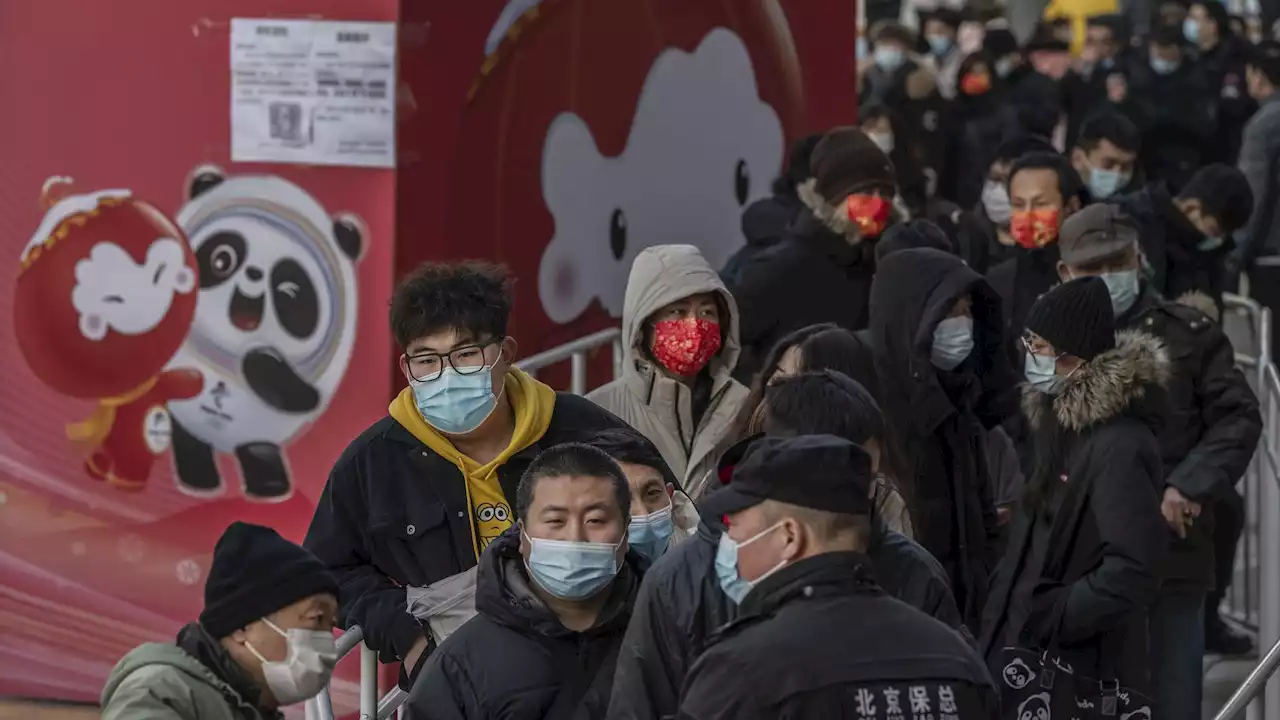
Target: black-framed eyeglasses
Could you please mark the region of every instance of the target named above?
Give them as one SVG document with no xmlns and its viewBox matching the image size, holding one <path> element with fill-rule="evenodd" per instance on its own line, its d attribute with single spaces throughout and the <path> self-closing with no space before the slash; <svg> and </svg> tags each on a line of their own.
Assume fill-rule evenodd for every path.
<svg viewBox="0 0 1280 720">
<path fill-rule="evenodd" d="M 423 353 L 406 357 L 406 363 L 413 378 L 419 382 L 427 382 L 435 380 L 441 376 L 446 365 L 461 375 L 471 375 L 482 371 L 486 366 L 485 352 L 488 347 L 501 344 L 500 338 L 482 343 L 458 347 L 445 354 L 433 353 Z"/>
</svg>

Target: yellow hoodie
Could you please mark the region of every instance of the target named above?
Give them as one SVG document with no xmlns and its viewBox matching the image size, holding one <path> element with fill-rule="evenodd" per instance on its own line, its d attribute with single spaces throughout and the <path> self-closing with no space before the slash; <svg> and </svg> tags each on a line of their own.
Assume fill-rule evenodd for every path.
<svg viewBox="0 0 1280 720">
<path fill-rule="evenodd" d="M 443 435 L 425 421 L 418 410 L 412 388 L 406 386 L 389 407 L 390 415 L 432 451 L 455 464 L 465 479 L 467 500 L 471 510 L 470 520 L 474 551 L 478 560 L 481 551 L 515 522 L 514 513 L 502 490 L 497 473 L 498 468 L 512 456 L 538 441 L 550 426 L 556 397 L 555 390 L 513 367 L 504 378 L 504 390 L 514 414 L 514 430 L 509 446 L 488 464 L 480 465 L 463 454 Z"/>
</svg>

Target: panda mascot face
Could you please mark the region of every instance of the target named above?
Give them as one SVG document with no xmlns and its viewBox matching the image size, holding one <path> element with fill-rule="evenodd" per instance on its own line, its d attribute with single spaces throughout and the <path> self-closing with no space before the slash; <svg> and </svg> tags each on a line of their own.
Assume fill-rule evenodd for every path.
<svg viewBox="0 0 1280 720">
<path fill-rule="evenodd" d="M 176 218 L 190 239 L 199 270 L 199 292 L 192 330 L 171 366 L 197 369 L 205 375 L 204 392 L 197 398 L 170 404 L 175 423 L 175 458 L 181 487 L 197 493 L 218 491 L 222 485 L 211 477 L 195 478 L 194 466 L 213 450 L 239 455 L 247 489 L 252 493 L 251 467 L 266 463 L 287 489 L 287 471 L 278 449 L 323 412 L 345 372 L 353 349 L 358 296 L 354 268 L 364 240 L 359 221 L 351 217 L 333 219 L 314 198 L 294 184 L 274 176 L 224 177 L 215 169 L 203 168 L 192 174 L 189 199 Z"/>
</svg>

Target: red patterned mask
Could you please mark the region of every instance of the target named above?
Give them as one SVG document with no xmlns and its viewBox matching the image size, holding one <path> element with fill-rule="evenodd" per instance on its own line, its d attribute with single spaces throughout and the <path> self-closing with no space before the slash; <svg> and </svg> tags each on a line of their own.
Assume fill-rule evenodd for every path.
<svg viewBox="0 0 1280 720">
<path fill-rule="evenodd" d="M 674 374 L 684 377 L 696 375 L 709 361 L 721 347 L 720 325 L 709 320 L 696 318 L 688 319 L 659 321 L 654 324 L 652 350 L 655 359 L 664 367 Z"/>
<path fill-rule="evenodd" d="M 885 229 L 890 215 L 891 207 L 890 203 L 879 196 L 859 194 L 854 194 L 847 197 L 845 204 L 845 209 L 849 220 L 855 224 L 863 237 L 872 238 L 877 236 Z"/>
<path fill-rule="evenodd" d="M 1038 210 L 1036 211 L 1022 211 L 1011 213 L 1010 232 L 1017 245 L 1031 250 L 1041 248 L 1056 241 L 1059 228 L 1059 210 Z"/>
</svg>

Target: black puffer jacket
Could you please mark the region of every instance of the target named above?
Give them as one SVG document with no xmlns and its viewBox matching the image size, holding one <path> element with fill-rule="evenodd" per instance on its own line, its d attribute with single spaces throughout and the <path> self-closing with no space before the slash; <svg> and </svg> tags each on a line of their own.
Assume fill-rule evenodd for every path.
<svg viewBox="0 0 1280 720">
<path fill-rule="evenodd" d="M 1118 334 L 1117 347 L 1084 364 L 1055 398 L 1029 389 L 1024 392 L 1024 411 L 1035 437 L 1037 466 L 1028 486 L 1028 497 L 1016 514 L 1005 555 L 993 584 L 982 624 L 981 646 L 991 668 L 998 669 L 1004 647 L 1047 650 L 1054 640 L 1077 674 L 1100 679 L 1103 647 L 1120 684 L 1141 690 L 1147 687 L 1149 665 L 1146 611 L 1161 587 L 1159 572 L 1167 551 L 1169 530 L 1160 512 L 1162 466 L 1153 426 L 1163 414 L 1159 402 L 1168 378 L 1168 360 L 1160 343 L 1148 335 L 1125 331 Z"/>
<path fill-rule="evenodd" d="M 1147 332 L 1165 343 L 1171 366 L 1166 417 L 1158 436 L 1164 472 L 1164 483 L 1176 487 L 1183 495 L 1202 504 L 1202 512 L 1183 541 L 1170 533 L 1172 549 L 1163 574 L 1165 587 L 1206 591 L 1214 588 L 1213 499 L 1230 491 L 1246 470 L 1263 429 L 1258 400 L 1242 373 L 1235 366 L 1234 349 L 1219 326 L 1198 310 L 1161 298 L 1146 286 L 1137 303 L 1117 321 L 1118 326 Z"/>
<path fill-rule="evenodd" d="M 615 662 L 640 581 L 638 557 L 631 553 L 615 580 L 594 627 L 582 632 L 569 631 L 532 590 L 519 549 L 521 531 L 514 526 L 492 543 L 483 554 L 479 568 L 475 600 L 478 614 L 455 632 L 430 656 L 410 695 L 409 709 L 416 720 L 584 720 L 603 717 L 607 708 Z"/>
<path fill-rule="evenodd" d="M 1040 296 L 1059 283 L 1056 267 L 1060 257 L 1058 245 L 1054 243 L 1041 248 L 1030 250 L 1019 247 L 1012 249 L 1012 255 L 990 267 L 987 277 L 993 288 L 1002 299 L 1004 315 L 1004 332 L 1010 341 L 1009 349 L 1012 356 L 1022 357 L 1014 345 L 1022 334 L 1030 308 Z"/>
<path fill-rule="evenodd" d="M 1147 177 L 1153 181 L 1166 181 L 1172 189 L 1180 189 L 1209 156 L 1216 130 L 1216 88 L 1211 88 L 1201 68 L 1191 60 L 1184 60 L 1177 70 L 1167 75 L 1156 74 L 1148 64 L 1135 63 L 1130 71 L 1129 92 L 1134 111 L 1134 120 L 1142 134 L 1142 147 L 1139 158 Z"/>
<path fill-rule="evenodd" d="M 867 320 L 867 300 L 875 267 L 873 242 L 864 241 L 853 244 L 823 225 L 809 209 L 803 209 L 782 242 L 741 265 L 738 282 L 730 288 L 740 311 L 739 339 L 743 350 L 738 362 L 739 376 L 754 375 L 776 341 L 795 330 L 817 323 L 832 322 L 851 331 L 865 327 Z"/>
<path fill-rule="evenodd" d="M 713 564 L 722 527 L 712 519 L 705 519 L 693 537 L 669 550 L 646 574 L 619 657 L 608 720 L 654 720 L 674 717 L 680 701 L 680 689 L 687 673 L 713 632 L 738 616 L 738 608 L 721 591 Z M 879 584 L 891 595 L 956 629 L 971 642 L 975 642 L 962 623 L 945 574 L 924 548 L 900 534 L 880 527 L 873 535 L 868 555 Z"/>
<path fill-rule="evenodd" d="M 1237 36 L 1229 35 L 1220 40 L 1217 46 L 1207 52 L 1200 52 L 1199 63 L 1205 75 L 1208 88 L 1217 92 L 1217 111 L 1218 131 L 1210 144 L 1205 162 L 1218 162 L 1234 165 L 1238 157 L 1244 127 L 1257 108 L 1257 104 L 1250 95 L 1247 88 L 1246 71 L 1250 53 L 1249 42 Z"/>
<path fill-rule="evenodd" d="M 999 533 L 996 513 L 989 491 L 984 429 L 994 427 L 1016 410 L 1016 379 L 1011 370 L 1001 329 L 1001 301 L 987 282 L 957 257 L 933 249 L 911 249 L 885 255 L 872 289 L 870 330 L 881 391 L 881 407 L 899 432 L 907 456 L 913 460 L 912 489 L 917 540 L 943 564 L 964 617 L 971 625 L 978 620 L 989 573 L 998 555 Z M 975 346 L 968 358 L 952 372 L 939 371 L 930 360 L 934 330 L 961 297 L 971 297 Z"/>
<path fill-rule="evenodd" d="M 915 706 L 918 716 L 973 718 L 990 718 L 997 705 L 993 686 L 978 656 L 958 633 L 885 594 L 875 583 L 865 556 L 850 552 L 836 552 L 805 558 L 765 578 L 745 598 L 740 619 L 719 631 L 690 670 L 683 689 L 678 718 L 685 720 L 798 720 L 875 717 L 871 707 L 897 704 L 902 715 Z"/>
</svg>

